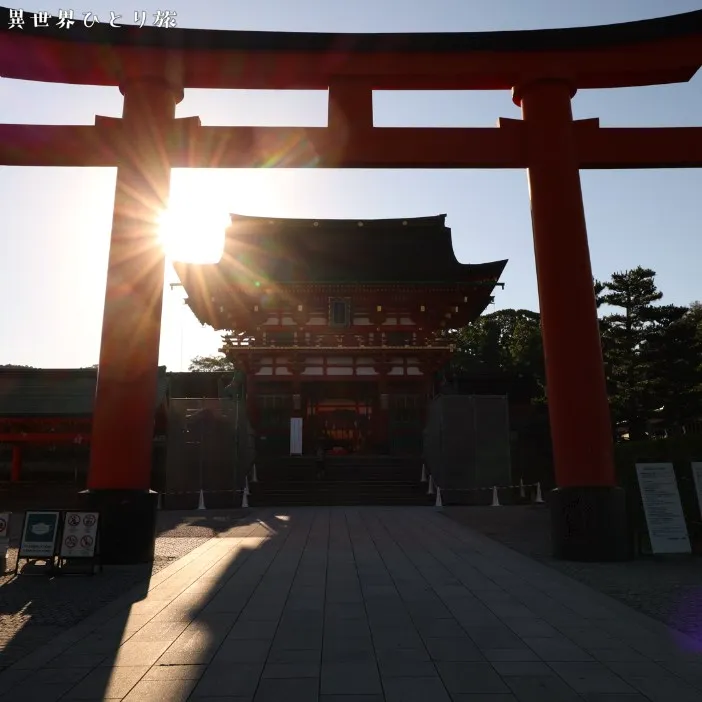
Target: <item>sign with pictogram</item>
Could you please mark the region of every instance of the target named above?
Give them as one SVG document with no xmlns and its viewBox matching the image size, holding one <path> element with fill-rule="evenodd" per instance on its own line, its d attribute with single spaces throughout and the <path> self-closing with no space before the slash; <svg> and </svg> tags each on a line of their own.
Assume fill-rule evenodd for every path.
<svg viewBox="0 0 702 702">
<path fill-rule="evenodd" d="M 65 512 L 64 524 L 60 552 L 60 558 L 64 559 L 71 558 L 94 558 L 98 531 L 99 513 L 95 512 Z"/>
<path fill-rule="evenodd" d="M 59 511 L 26 511 L 18 558 L 35 559 L 50 559 L 54 557 L 60 515 Z"/>
</svg>

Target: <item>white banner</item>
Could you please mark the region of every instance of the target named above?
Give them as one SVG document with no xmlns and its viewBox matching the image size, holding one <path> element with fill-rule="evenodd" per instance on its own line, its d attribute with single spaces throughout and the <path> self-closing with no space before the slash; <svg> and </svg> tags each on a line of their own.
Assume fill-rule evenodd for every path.
<svg viewBox="0 0 702 702">
<path fill-rule="evenodd" d="M 99 512 L 67 512 L 65 515 L 60 552 L 60 558 L 94 558 L 97 538 Z"/>
<path fill-rule="evenodd" d="M 691 462 L 691 468 L 693 476 L 700 513 L 702 514 L 702 462 Z"/>
<path fill-rule="evenodd" d="M 302 422 L 303 422 L 302 418 L 290 418 L 290 455 L 298 455 L 302 454 L 302 431 L 303 427 Z"/>
<path fill-rule="evenodd" d="M 653 554 L 674 554 L 691 553 L 691 548 L 675 474 L 672 463 L 651 463 L 647 464 L 636 464 L 637 475 Z"/>
</svg>

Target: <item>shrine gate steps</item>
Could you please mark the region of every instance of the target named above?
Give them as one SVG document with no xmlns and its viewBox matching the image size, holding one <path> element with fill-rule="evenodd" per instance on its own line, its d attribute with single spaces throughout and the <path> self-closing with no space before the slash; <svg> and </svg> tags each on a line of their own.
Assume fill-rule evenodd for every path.
<svg viewBox="0 0 702 702">
<path fill-rule="evenodd" d="M 420 483 L 421 459 L 412 457 L 370 456 L 328 456 L 325 463 L 325 478 L 317 478 L 317 467 L 314 456 L 292 456 L 267 460 L 262 458 L 257 461 L 257 471 L 258 483 L 251 483 L 249 502 L 252 507 L 304 505 L 324 506 L 343 505 L 433 505 L 434 496 L 427 495 L 427 483 Z"/>
</svg>

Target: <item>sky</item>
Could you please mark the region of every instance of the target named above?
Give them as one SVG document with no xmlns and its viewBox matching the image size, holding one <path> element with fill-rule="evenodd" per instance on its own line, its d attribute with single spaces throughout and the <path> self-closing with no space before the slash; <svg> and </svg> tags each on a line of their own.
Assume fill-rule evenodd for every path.
<svg viewBox="0 0 702 702">
<path fill-rule="evenodd" d="M 220 241 L 228 213 L 295 218 L 402 218 L 446 213 L 457 258 L 466 264 L 509 258 L 493 308 L 538 308 L 526 172 L 522 170 L 467 171 L 219 170 L 174 170 L 171 193 L 172 206 L 194 212 L 192 240 Z M 83 367 L 97 364 L 116 169 L 1 168 L 0 205 L 3 211 L 0 244 L 0 362 L 51 368 Z M 702 9 L 702 0 L 346 0 L 203 0 L 173 0 L 164 6 L 96 0 L 82 7 L 72 5 L 76 18 L 88 11 L 107 21 L 111 11 L 123 15 L 122 22 L 133 23 L 134 11 L 175 10 L 179 27 L 252 30 L 390 32 L 513 30 L 608 24 Z M 702 298 L 700 215 L 702 170 L 587 171 L 581 172 L 594 277 L 601 279 L 638 265 L 654 268 L 665 302 L 684 305 Z M 198 116 L 207 125 L 326 126 L 326 92 L 222 91 L 188 90 L 176 116 Z M 577 93 L 572 104 L 575 118 L 600 118 L 602 126 L 702 126 L 702 71 L 688 84 Z M 117 88 L 46 84 L 0 79 L 0 123 L 92 124 L 96 115 L 120 117 L 122 100 Z M 508 92 L 375 93 L 376 126 L 494 126 L 498 117 L 521 117 Z M 167 264 L 160 363 L 172 371 L 185 370 L 192 356 L 217 353 L 220 334 L 200 325 L 185 305 L 173 268 Z M 44 9 L 57 15 L 59 7 L 22 5 L 25 12 Z M 181 241 L 181 256 L 190 245 Z"/>
</svg>

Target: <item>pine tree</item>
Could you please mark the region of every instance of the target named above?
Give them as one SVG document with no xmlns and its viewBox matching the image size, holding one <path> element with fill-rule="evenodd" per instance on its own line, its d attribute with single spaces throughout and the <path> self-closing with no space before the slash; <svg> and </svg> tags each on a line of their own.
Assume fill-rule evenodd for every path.
<svg viewBox="0 0 702 702">
<path fill-rule="evenodd" d="M 610 281 L 603 282 L 595 281 L 598 306 L 604 305 L 622 310 L 603 317 L 601 321 L 601 334 L 613 419 L 628 423 L 630 440 L 645 438 L 647 420 L 651 417 L 655 408 L 658 386 L 654 359 L 649 358 L 644 348 L 655 324 L 652 307 L 663 296 L 655 284 L 655 271 L 640 267 L 631 270 L 613 273 Z"/>
<path fill-rule="evenodd" d="M 657 382 L 657 399 L 660 404 L 657 413 L 663 421 L 668 431 L 676 432 L 686 423 L 702 417 L 702 326 L 695 312 L 689 308 L 671 305 L 652 308 L 652 316 L 654 321 L 644 348 L 648 361 L 652 364 Z"/>
</svg>

